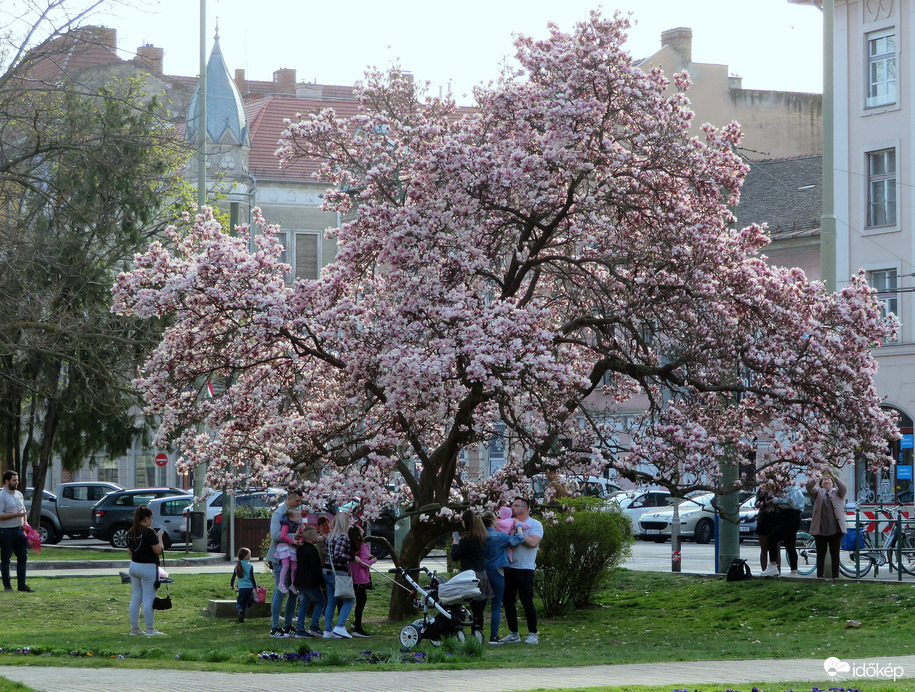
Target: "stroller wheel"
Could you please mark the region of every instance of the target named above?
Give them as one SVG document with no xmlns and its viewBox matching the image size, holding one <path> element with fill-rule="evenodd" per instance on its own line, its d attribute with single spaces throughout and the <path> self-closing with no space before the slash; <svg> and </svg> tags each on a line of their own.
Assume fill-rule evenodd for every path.
<svg viewBox="0 0 915 692">
<path fill-rule="evenodd" d="M 477 629 L 472 629 L 472 636 L 478 643 L 483 644 L 484 642 L 484 635 L 483 630 Z"/>
<path fill-rule="evenodd" d="M 412 648 L 419 642 L 420 636 L 420 630 L 413 624 L 408 624 L 403 627 L 400 634 L 400 641 L 402 645 L 407 648 Z"/>
<path fill-rule="evenodd" d="M 453 636 L 459 643 L 464 643 L 466 639 L 466 636 L 463 630 L 459 630 L 451 635 L 446 636 Z M 429 639 L 430 643 L 435 647 L 440 647 L 442 643 L 442 639 L 440 638 L 438 639 Z"/>
</svg>

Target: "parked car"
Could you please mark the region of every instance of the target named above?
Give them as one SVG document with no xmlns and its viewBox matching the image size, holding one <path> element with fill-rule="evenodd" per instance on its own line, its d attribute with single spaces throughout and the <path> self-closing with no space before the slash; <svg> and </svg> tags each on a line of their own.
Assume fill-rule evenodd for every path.
<svg viewBox="0 0 915 692">
<path fill-rule="evenodd" d="M 712 500 L 716 497 L 713 492 L 694 494 L 680 502 L 678 508 L 681 538 L 693 539 L 698 543 L 709 543 L 714 537 L 714 520 L 716 511 L 712 504 Z M 673 506 L 656 511 L 643 514 L 638 521 L 640 531 L 645 537 L 658 542 L 663 542 L 670 538 L 673 515 Z"/>
<path fill-rule="evenodd" d="M 136 507 L 146 505 L 153 499 L 169 496 L 184 496 L 192 498 L 190 494 L 183 490 L 175 488 L 139 488 L 109 493 L 93 507 L 90 531 L 92 537 L 109 542 L 115 548 L 126 548 L 126 535 L 132 524 Z"/>
<path fill-rule="evenodd" d="M 741 504 L 739 512 L 740 516 L 739 524 L 740 540 L 756 537 L 757 517 L 758 511 L 755 505 L 756 501 L 755 494 L 749 497 Z M 801 517 L 800 532 L 809 533 L 810 524 L 813 510 L 813 500 L 807 495 L 806 491 L 802 491 L 805 498 L 805 506 L 801 513 Z"/>
<path fill-rule="evenodd" d="M 629 491 L 628 497 L 618 496 L 612 500 L 619 505 L 623 514 L 629 518 L 632 524 L 633 532 L 637 537 L 644 538 L 637 521 L 645 514 L 661 508 L 670 507 L 675 500 L 668 490 L 642 490 L 640 491 Z"/>
<path fill-rule="evenodd" d="M 41 517 L 38 531 L 41 538 L 42 544 L 55 544 L 59 542 L 64 535 L 60 530 L 57 518 L 56 505 L 57 499 L 55 495 L 45 490 L 42 494 Z M 23 494 L 27 511 L 31 511 L 31 504 L 34 492 L 34 488 L 26 488 Z"/>
<path fill-rule="evenodd" d="M 184 510 L 193 505 L 193 497 L 189 495 L 167 496 L 150 500 L 147 505 L 153 513 L 152 529 L 163 529 L 163 544 L 166 550 L 174 543 L 182 543 L 187 541 L 187 517 Z"/>
<path fill-rule="evenodd" d="M 57 495 L 44 491 L 42 503 L 42 526 L 38 528 L 42 536 L 42 542 L 52 544 L 59 542 L 65 535 L 75 538 L 88 537 L 92 509 L 107 493 L 123 489 L 118 484 L 101 481 L 65 482 L 57 486 Z M 31 508 L 31 494 L 26 497 L 27 510 Z M 48 541 L 44 540 L 44 535 L 48 535 Z M 53 501 L 48 500 L 55 497 Z"/>
</svg>

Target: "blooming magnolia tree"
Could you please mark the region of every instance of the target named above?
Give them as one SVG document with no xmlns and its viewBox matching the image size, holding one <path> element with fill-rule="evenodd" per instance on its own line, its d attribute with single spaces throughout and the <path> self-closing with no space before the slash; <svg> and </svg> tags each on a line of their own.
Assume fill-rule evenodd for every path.
<svg viewBox="0 0 915 692">
<path fill-rule="evenodd" d="M 173 323 L 139 381 L 151 411 L 161 416 L 160 438 L 181 445 L 185 467 L 207 462 L 214 485 L 303 483 L 313 501 L 359 499 L 370 516 L 390 500 L 385 483 L 399 471 L 415 511 L 399 558 L 415 566 L 454 510 L 502 500 L 546 464 L 587 475 L 608 467 L 678 489 L 716 485 L 721 459 L 739 459 L 755 436 L 772 438 L 775 463 L 759 471 L 780 478 L 789 464 L 811 469 L 861 459 L 883 465 L 894 426 L 874 391 L 872 345 L 893 332 L 861 277 L 835 295 L 799 272 L 768 266 L 760 253 L 768 238 L 759 226 L 735 231 L 733 214 L 746 168 L 733 149 L 740 135 L 736 124 L 691 137 L 686 75 L 674 75 L 674 89 L 659 70 L 642 73 L 623 49 L 627 21 L 594 14 L 568 35 L 552 27 L 548 40 L 517 39 L 519 69 L 476 91 L 478 110 L 460 115 L 450 100 L 420 100 L 408 80 L 372 73 L 361 88 L 361 114 L 345 121 L 326 110 L 289 123 L 278 153 L 285 163 L 303 156 L 323 161 L 322 178 L 334 184 L 323 204 L 350 219 L 336 233 L 339 254 L 317 279 L 286 284 L 275 229 L 262 225 L 254 255 L 203 213 L 188 231 L 173 231 L 173 249 L 156 243 L 116 283 L 117 310 L 146 317 L 171 316 Z M 506 466 L 483 481 L 461 474 L 461 453 L 485 445 L 502 426 L 510 444 Z M 623 427 L 612 422 L 617 407 L 637 394 L 646 398 L 645 411 Z M 198 395 L 209 381 L 225 385 L 214 399 Z"/>
</svg>

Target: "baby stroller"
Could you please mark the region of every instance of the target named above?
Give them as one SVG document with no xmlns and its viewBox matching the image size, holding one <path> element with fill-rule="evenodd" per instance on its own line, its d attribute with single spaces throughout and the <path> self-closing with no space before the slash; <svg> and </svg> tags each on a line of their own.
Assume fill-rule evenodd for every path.
<svg viewBox="0 0 915 692">
<path fill-rule="evenodd" d="M 437 575 L 424 567 L 408 569 L 398 567 L 388 571 L 401 576 L 410 587 L 411 594 L 415 596 L 414 605 L 423 610 L 423 616 L 404 626 L 400 634 L 400 642 L 404 647 L 411 648 L 424 638 L 434 646 L 440 646 L 443 637 L 452 636 L 463 642 L 465 638 L 464 628 L 472 625 L 472 615 L 464 604 L 481 596 L 476 574 L 470 570 L 462 572 L 447 581 L 441 581 Z M 430 585 L 424 588 L 411 576 L 410 572 L 423 572 L 430 576 Z M 483 636 L 482 630 L 472 629 L 472 635 L 482 644 Z"/>
</svg>

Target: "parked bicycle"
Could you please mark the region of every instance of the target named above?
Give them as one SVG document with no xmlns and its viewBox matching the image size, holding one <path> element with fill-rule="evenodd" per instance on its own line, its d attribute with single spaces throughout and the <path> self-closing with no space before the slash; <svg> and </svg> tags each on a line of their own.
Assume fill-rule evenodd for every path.
<svg viewBox="0 0 915 692">
<path fill-rule="evenodd" d="M 906 530 L 899 532 L 898 511 L 889 511 L 886 516 L 891 523 L 889 529 L 885 534 L 874 532 L 864 532 L 860 527 L 849 531 L 840 554 L 839 568 L 843 575 L 850 578 L 860 578 L 866 576 L 871 569 L 889 565 L 890 572 L 900 570 L 906 574 L 915 575 L 915 541 Z M 804 575 L 813 573 L 816 569 L 816 546 L 812 535 L 800 532 L 797 536 L 798 564 L 798 573 Z M 878 546 L 874 543 L 877 536 L 883 536 Z"/>
</svg>

